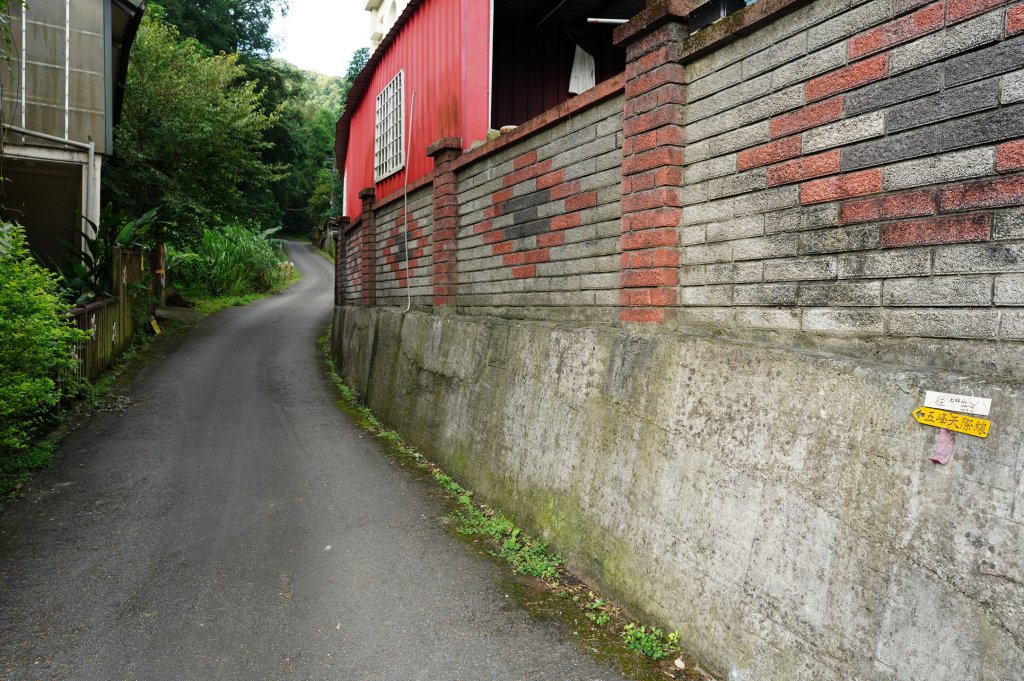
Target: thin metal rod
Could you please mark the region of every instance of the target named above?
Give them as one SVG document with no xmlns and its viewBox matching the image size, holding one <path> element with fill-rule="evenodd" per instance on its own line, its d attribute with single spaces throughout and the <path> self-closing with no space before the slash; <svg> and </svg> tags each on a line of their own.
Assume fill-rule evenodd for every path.
<svg viewBox="0 0 1024 681">
<path fill-rule="evenodd" d="M 597 18 L 596 18 L 590 17 L 592 18 L 587 18 L 587 23 L 596 24 L 608 24 L 619 25 L 623 24 L 628 23 L 628 19 Z"/>
<path fill-rule="evenodd" d="M 405 170 L 403 201 L 403 213 L 404 217 L 403 226 L 405 253 L 405 263 L 407 298 L 407 305 L 404 313 L 411 311 L 411 287 L 409 263 L 412 257 L 409 250 L 408 227 L 409 218 L 408 207 L 409 153 L 415 108 L 415 99 L 416 93 L 414 89 L 411 96 L 410 111 L 407 134 L 405 141 L 405 152 L 404 156 Z"/>
<path fill-rule="evenodd" d="M 545 22 L 563 6 L 568 0 L 561 0 L 558 4 L 547 13 L 536 25 L 539 27 Z"/>
</svg>

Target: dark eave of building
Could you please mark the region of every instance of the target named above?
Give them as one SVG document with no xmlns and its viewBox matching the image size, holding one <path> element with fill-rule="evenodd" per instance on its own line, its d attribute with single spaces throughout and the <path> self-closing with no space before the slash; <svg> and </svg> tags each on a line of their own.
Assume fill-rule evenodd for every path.
<svg viewBox="0 0 1024 681">
<path fill-rule="evenodd" d="M 130 49 L 136 37 L 146 6 L 145 0 L 111 0 L 111 37 L 113 44 L 113 55 L 112 74 L 114 81 L 113 104 L 113 125 L 117 125 L 120 119 L 124 99 Z"/>
</svg>

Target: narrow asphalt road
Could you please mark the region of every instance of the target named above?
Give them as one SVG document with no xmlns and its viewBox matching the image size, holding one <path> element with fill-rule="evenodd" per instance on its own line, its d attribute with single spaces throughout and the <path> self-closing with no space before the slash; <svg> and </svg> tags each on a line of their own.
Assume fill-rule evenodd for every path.
<svg viewBox="0 0 1024 681">
<path fill-rule="evenodd" d="M 121 411 L 98 414 L 65 441 L 52 468 L 38 477 L 27 495 L 0 514 L 0 672 L 3 679 L 262 681 L 272 679 L 415 680 L 621 680 L 619 673 L 583 654 L 562 625 L 531 616 L 507 596 L 507 571 L 469 550 L 445 528 L 446 511 L 426 485 L 397 464 L 335 408 L 332 388 L 321 372 L 315 344 L 330 318 L 332 266 L 307 246 L 290 245 L 291 255 L 303 272 L 304 280 L 283 294 L 200 321 L 187 340 L 146 366 L 127 390 L 129 401 Z"/>
</svg>

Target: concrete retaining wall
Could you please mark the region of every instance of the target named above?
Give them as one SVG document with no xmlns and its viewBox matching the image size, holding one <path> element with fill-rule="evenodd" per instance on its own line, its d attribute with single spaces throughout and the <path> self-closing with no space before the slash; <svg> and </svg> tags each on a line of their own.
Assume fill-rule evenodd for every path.
<svg viewBox="0 0 1024 681">
<path fill-rule="evenodd" d="M 436 173 L 414 188 L 415 220 L 434 232 L 417 243 L 413 314 L 399 314 L 405 292 L 389 250 L 399 218 L 394 198 L 362 190 L 363 214 L 350 233 L 335 322 L 334 351 L 344 374 L 382 417 L 466 484 L 548 539 L 572 564 L 634 610 L 683 633 L 684 643 L 724 676 L 743 681 L 1011 681 L 1024 676 L 1024 173 L 1024 2 L 989 0 L 763 0 L 691 35 L 685 22 L 694 2 L 650 0 L 646 11 L 615 31 L 628 56 L 625 72 L 496 140 L 464 154 L 460 140 L 446 139 L 431 148 Z M 911 418 L 928 389 L 993 398 L 991 437 L 957 436 L 950 465 L 930 463 L 940 432 Z"/>
<path fill-rule="evenodd" d="M 655 335 L 461 316 L 438 316 L 349 306 L 336 312 L 334 347 L 346 378 L 382 418 L 483 498 L 513 513 L 518 521 L 546 538 L 570 563 L 635 611 L 682 632 L 684 644 L 724 678 L 789 681 L 945 681 L 1017 679 L 1024 668 L 1024 392 L 1018 387 L 937 371 L 909 370 L 783 349 L 662 332 Z M 926 460 L 935 450 L 938 430 L 920 425 L 910 416 L 928 389 L 992 397 L 992 435 L 986 440 L 958 435 L 951 464 L 942 467 Z"/>
</svg>

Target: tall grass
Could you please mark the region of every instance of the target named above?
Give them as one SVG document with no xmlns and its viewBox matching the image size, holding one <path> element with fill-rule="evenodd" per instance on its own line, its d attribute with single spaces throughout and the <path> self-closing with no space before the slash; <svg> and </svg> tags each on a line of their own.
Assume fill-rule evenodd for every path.
<svg viewBox="0 0 1024 681">
<path fill-rule="evenodd" d="M 168 272 L 171 286 L 188 296 L 241 296 L 275 290 L 287 282 L 289 274 L 280 241 L 268 238 L 276 229 L 259 232 L 239 226 L 227 226 L 214 229 L 205 229 L 195 252 L 168 248 Z"/>
</svg>

